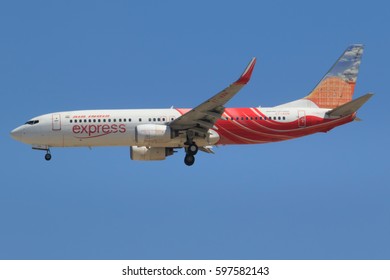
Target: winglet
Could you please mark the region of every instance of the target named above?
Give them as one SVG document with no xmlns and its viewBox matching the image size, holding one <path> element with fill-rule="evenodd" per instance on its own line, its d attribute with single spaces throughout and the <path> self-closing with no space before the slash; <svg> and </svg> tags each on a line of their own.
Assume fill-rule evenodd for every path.
<svg viewBox="0 0 390 280">
<path fill-rule="evenodd" d="M 256 57 L 252 58 L 252 59 L 243 73 L 240 77 L 234 84 L 245 85 L 249 82 L 250 79 L 256 63 Z"/>
</svg>

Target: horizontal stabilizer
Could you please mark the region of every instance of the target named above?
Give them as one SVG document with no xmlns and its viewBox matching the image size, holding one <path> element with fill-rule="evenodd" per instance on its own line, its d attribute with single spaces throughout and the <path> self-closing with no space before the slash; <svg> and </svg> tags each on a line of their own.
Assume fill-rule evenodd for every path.
<svg viewBox="0 0 390 280">
<path fill-rule="evenodd" d="M 326 114 L 330 117 L 341 117 L 349 115 L 354 113 L 370 99 L 373 95 L 372 93 L 369 93 L 356 99 L 346 103 L 334 109 L 331 110 Z"/>
</svg>

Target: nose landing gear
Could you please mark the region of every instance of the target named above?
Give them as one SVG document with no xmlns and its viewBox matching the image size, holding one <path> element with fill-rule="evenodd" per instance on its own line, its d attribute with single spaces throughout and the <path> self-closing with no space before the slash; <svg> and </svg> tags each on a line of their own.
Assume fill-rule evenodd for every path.
<svg viewBox="0 0 390 280">
<path fill-rule="evenodd" d="M 52 157 L 50 151 L 50 149 L 48 145 L 32 145 L 32 149 L 35 150 L 46 151 L 46 153 L 44 157 L 46 161 L 50 161 Z"/>
<path fill-rule="evenodd" d="M 50 161 L 52 157 L 50 151 L 50 149 L 47 149 L 47 151 L 45 155 L 45 159 L 46 161 Z"/>
</svg>

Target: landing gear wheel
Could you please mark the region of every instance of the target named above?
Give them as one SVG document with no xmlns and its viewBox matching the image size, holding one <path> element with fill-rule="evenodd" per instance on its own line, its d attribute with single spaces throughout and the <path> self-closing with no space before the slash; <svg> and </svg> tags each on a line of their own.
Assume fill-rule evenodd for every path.
<svg viewBox="0 0 390 280">
<path fill-rule="evenodd" d="M 188 166 L 192 166 L 194 164 L 195 160 L 195 159 L 194 155 L 190 154 L 186 154 L 185 158 L 184 159 L 184 163 Z"/>
<path fill-rule="evenodd" d="M 50 161 L 52 156 L 51 155 L 49 152 L 45 154 L 45 160 Z"/>
<path fill-rule="evenodd" d="M 190 144 L 187 149 L 187 153 L 194 155 L 196 155 L 198 151 L 198 146 L 195 144 Z"/>
</svg>

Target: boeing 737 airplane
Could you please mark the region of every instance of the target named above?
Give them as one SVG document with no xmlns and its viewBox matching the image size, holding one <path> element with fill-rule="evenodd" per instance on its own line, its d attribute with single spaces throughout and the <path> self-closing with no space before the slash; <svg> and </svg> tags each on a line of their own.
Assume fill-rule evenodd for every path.
<svg viewBox="0 0 390 280">
<path fill-rule="evenodd" d="M 211 146 L 237 144 L 255 144 L 282 141 L 304 136 L 319 132 L 324 132 L 357 119 L 355 112 L 373 95 L 369 93 L 354 100 L 352 99 L 363 51 L 363 45 L 351 45 L 342 55 L 315 87 L 306 97 L 274 107 L 225 108 L 225 104 L 241 89 L 249 82 L 256 62 L 254 57 L 238 80 L 214 96 L 192 109 L 154 109 L 92 110 L 57 112 L 35 117 L 13 130 L 10 135 L 16 140 L 32 145 L 33 149 L 46 151 L 45 160 L 51 160 L 50 148 L 57 147 L 129 146 L 131 160 L 163 160 L 168 156 L 172 156 L 177 148 L 185 148 L 185 164 L 189 166 L 194 164 L 198 150 L 208 153 L 213 153 Z"/>
</svg>

